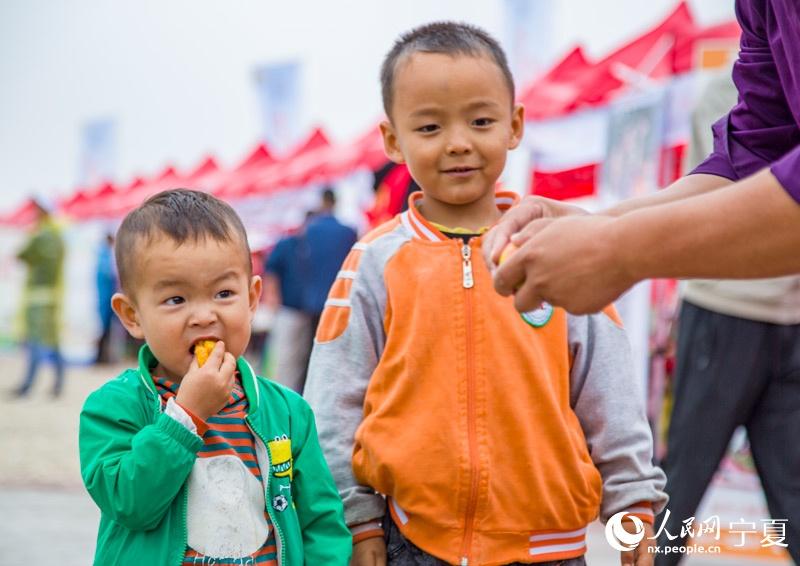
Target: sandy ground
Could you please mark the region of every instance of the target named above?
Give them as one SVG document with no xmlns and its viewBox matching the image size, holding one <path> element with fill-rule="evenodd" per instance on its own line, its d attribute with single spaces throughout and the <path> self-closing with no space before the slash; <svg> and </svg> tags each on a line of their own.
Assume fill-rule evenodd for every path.
<svg viewBox="0 0 800 566">
<path fill-rule="evenodd" d="M 99 512 L 83 488 L 79 470 L 77 433 L 79 413 L 84 400 L 90 392 L 121 371 L 125 366 L 75 367 L 68 370 L 63 397 L 52 399 L 49 394 L 52 383 L 51 367 L 44 368 L 30 396 L 22 400 L 9 398 L 8 391 L 15 386 L 23 370 L 23 358 L 18 353 L 0 353 L 0 366 L 5 370 L 0 382 L 0 506 L 0 566 L 16 566 L 24 564 L 58 564 L 62 566 L 80 566 L 92 563 Z M 605 541 L 601 525 L 595 523 L 590 529 L 587 562 L 590 566 L 616 566 L 620 560 Z M 687 566 L 714 566 L 777 565 L 783 562 L 735 561 L 728 556 L 702 558 L 694 557 L 684 562 Z"/>
</svg>

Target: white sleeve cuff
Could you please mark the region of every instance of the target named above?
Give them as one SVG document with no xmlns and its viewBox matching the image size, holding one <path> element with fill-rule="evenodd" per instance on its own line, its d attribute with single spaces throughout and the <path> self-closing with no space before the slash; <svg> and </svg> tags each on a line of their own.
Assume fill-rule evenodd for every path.
<svg viewBox="0 0 800 566">
<path fill-rule="evenodd" d="M 168 399 L 164 413 L 178 422 L 191 432 L 197 435 L 197 428 L 194 422 L 188 413 L 177 403 L 173 397 Z"/>
</svg>

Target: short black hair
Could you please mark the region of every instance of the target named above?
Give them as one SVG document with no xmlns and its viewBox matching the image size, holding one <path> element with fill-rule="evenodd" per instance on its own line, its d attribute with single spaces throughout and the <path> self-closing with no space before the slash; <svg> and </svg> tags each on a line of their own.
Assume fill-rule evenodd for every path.
<svg viewBox="0 0 800 566">
<path fill-rule="evenodd" d="M 380 77 L 384 110 L 389 118 L 392 106 L 394 82 L 397 64 L 402 57 L 418 52 L 476 56 L 484 54 L 489 56 L 497 65 L 501 71 L 513 101 L 515 92 L 514 81 L 504 51 L 496 40 L 489 34 L 479 27 L 464 23 L 448 21 L 440 21 L 427 24 L 417 27 L 401 35 L 386 56 L 382 64 Z"/>
<path fill-rule="evenodd" d="M 326 187 L 322 192 L 321 196 L 323 204 L 328 204 L 332 206 L 336 204 L 336 196 L 334 191 L 331 187 Z"/>
<path fill-rule="evenodd" d="M 164 191 L 150 197 L 138 207 L 127 214 L 117 232 L 115 244 L 115 256 L 121 288 L 129 294 L 132 283 L 138 244 L 143 240 L 147 242 L 160 235 L 165 235 L 179 245 L 189 240 L 196 242 L 209 238 L 219 242 L 231 242 L 237 239 L 242 247 L 243 256 L 246 260 L 248 275 L 252 273 L 249 244 L 243 223 L 231 206 L 210 194 L 201 191 L 179 188 Z"/>
</svg>

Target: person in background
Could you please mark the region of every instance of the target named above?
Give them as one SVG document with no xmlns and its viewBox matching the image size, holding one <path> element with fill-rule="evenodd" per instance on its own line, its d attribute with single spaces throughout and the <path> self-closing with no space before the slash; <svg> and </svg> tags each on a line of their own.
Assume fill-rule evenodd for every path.
<svg viewBox="0 0 800 566">
<path fill-rule="evenodd" d="M 107 233 L 99 247 L 96 268 L 97 308 L 101 327 L 101 334 L 98 340 L 95 363 L 100 364 L 111 362 L 109 351 L 113 314 L 111 304 L 111 298 L 117 290 L 117 276 L 113 253 L 114 237 L 113 233 Z"/>
<path fill-rule="evenodd" d="M 296 230 L 280 239 L 269 253 L 264 267 L 265 291 L 269 300 L 277 302 L 277 308 L 269 336 L 269 370 L 267 375 L 278 382 L 298 392 L 302 391 L 313 338 L 312 317 L 303 310 L 303 290 L 305 283 L 300 266 L 299 243 L 305 230 L 305 225 L 314 213 L 308 212 L 305 223 Z"/>
<path fill-rule="evenodd" d="M 298 250 L 300 275 L 302 280 L 302 309 L 311 318 L 311 338 L 308 342 L 308 353 L 313 346 L 313 337 L 326 304 L 329 291 L 337 277 L 344 261 L 357 239 L 356 231 L 341 223 L 334 215 L 336 199 L 333 189 L 325 188 L 321 196 L 321 208 L 310 219 L 303 234 L 298 238 Z M 301 391 L 306 376 L 300 386 Z"/>
<path fill-rule="evenodd" d="M 55 379 L 52 390 L 52 396 L 57 397 L 62 393 L 65 373 L 64 361 L 60 351 L 59 340 L 60 315 L 63 297 L 63 270 L 65 254 L 65 246 L 60 230 L 51 215 L 49 207 L 43 199 L 35 199 L 37 222 L 34 231 L 16 257 L 27 266 L 27 277 L 23 294 L 24 336 L 28 351 L 28 361 L 26 373 L 21 384 L 12 392 L 13 396 L 22 397 L 28 395 L 35 381 L 40 364 L 47 359 L 52 361 L 55 371 Z"/>
<path fill-rule="evenodd" d="M 774 519 L 786 519 L 786 542 L 795 562 L 800 562 L 800 481 L 796 470 L 800 449 L 793 439 L 800 421 L 800 380 L 791 377 L 800 373 L 800 276 L 747 280 L 690 280 L 685 284 L 678 324 L 676 369 L 666 457 L 662 464 L 667 477 L 666 491 L 670 498 L 670 514 L 659 545 L 684 547 L 685 537 L 670 541 L 666 534 L 679 535 L 683 528 L 681 522 L 693 516 L 738 426 L 746 427 L 754 460 L 764 489 L 770 513 Z M 729 72 L 712 77 L 692 114 L 692 136 L 687 166 L 694 169 L 712 150 L 713 138 L 709 127 L 735 103 L 737 93 Z M 670 553 L 656 556 L 657 566 L 673 566 L 683 558 L 681 553 Z"/>
</svg>

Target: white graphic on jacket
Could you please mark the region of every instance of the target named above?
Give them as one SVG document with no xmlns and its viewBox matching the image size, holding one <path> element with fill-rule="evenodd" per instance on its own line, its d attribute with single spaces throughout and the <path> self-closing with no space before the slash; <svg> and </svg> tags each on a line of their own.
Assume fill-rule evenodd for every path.
<svg viewBox="0 0 800 566">
<path fill-rule="evenodd" d="M 247 468 L 241 459 L 231 455 L 197 458 L 189 478 L 188 503 L 187 516 L 188 546 L 207 557 L 232 558 L 246 557 L 258 551 L 266 541 L 269 534 L 269 526 L 265 516 L 265 502 L 263 485 Z"/>
</svg>

